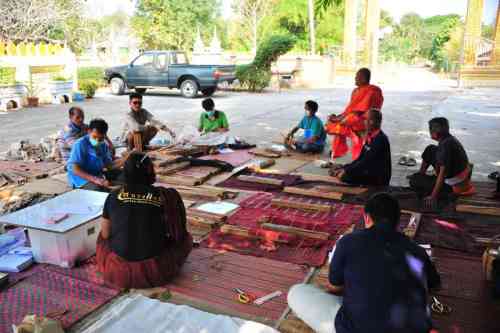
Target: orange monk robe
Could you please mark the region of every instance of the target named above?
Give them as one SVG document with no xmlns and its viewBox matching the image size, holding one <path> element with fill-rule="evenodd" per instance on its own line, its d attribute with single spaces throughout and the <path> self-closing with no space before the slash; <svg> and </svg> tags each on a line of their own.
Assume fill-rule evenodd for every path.
<svg viewBox="0 0 500 333">
<path fill-rule="evenodd" d="M 352 142 L 352 156 L 353 160 L 357 159 L 361 152 L 364 140 L 362 135 L 366 130 L 366 126 L 365 121 L 367 116 L 367 112 L 371 109 L 376 109 L 381 110 L 384 100 L 382 92 L 378 86 L 372 85 L 366 85 L 354 89 L 352 93 L 350 102 L 343 113 L 343 120 L 334 122 L 328 121 L 325 127 L 327 133 L 334 136 L 332 143 L 332 158 L 336 158 L 344 156 L 348 152 L 347 137 L 350 137 Z"/>
</svg>

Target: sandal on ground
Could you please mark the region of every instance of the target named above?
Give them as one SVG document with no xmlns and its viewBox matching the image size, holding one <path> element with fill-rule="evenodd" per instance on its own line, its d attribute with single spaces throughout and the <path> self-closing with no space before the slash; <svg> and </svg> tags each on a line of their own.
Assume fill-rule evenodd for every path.
<svg viewBox="0 0 500 333">
<path fill-rule="evenodd" d="M 492 180 L 496 180 L 500 178 L 500 173 L 497 171 L 495 171 L 488 175 L 488 178 Z"/>
<path fill-rule="evenodd" d="M 401 165 L 406 166 L 408 162 L 408 160 L 407 156 L 403 156 L 399 159 L 398 164 Z"/>
</svg>

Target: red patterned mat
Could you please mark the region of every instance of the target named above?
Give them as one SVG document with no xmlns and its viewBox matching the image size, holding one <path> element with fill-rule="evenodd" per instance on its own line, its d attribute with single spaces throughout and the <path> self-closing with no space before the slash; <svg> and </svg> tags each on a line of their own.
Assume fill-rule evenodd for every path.
<svg viewBox="0 0 500 333">
<path fill-rule="evenodd" d="M 225 154 L 220 154 L 204 156 L 199 159 L 208 160 L 214 160 L 223 161 L 228 163 L 236 167 L 240 166 L 254 158 L 254 155 L 250 155 L 249 150 L 235 150 L 234 152 Z"/>
<path fill-rule="evenodd" d="M 362 209 L 357 206 L 324 200 L 294 196 L 283 194 L 259 193 L 248 198 L 240 203 L 240 209 L 228 219 L 227 223 L 248 228 L 270 240 L 278 239 L 283 237 L 283 233 L 262 230 L 259 225 L 263 218 L 275 224 L 286 225 L 321 232 L 328 232 L 331 236 L 331 240 L 304 239 L 299 237 L 289 238 L 289 244 L 283 244 L 275 242 L 270 243 L 258 239 L 254 239 L 221 233 L 218 229 L 212 232 L 208 238 L 201 243 L 206 247 L 225 250 L 299 264 L 315 266 L 320 266 L 324 263 L 328 253 L 341 233 L 352 224 L 358 222 L 362 217 Z M 291 208 L 279 208 L 271 206 L 271 201 L 274 198 L 313 203 L 328 203 L 334 207 L 332 212 L 307 212 Z"/>
<path fill-rule="evenodd" d="M 203 248 L 199 248 L 192 251 L 183 267 L 181 274 L 168 286 L 173 296 L 171 301 L 175 303 L 187 304 L 214 313 L 222 313 L 263 322 L 270 324 L 278 319 L 287 307 L 287 293 L 290 287 L 298 283 L 302 283 L 309 270 L 305 267 L 284 262 L 241 255 L 229 252 L 221 252 Z M 267 302 L 260 306 L 239 303 L 236 298 L 235 287 L 260 297 L 279 290 L 284 294 Z"/>
<path fill-rule="evenodd" d="M 55 313 L 64 313 L 60 318 L 64 328 L 69 328 L 78 321 L 118 295 L 120 291 L 96 283 L 98 278 L 93 274 L 91 266 L 73 270 L 69 270 L 47 265 L 36 265 L 31 269 L 21 274 L 14 275 L 9 287 L 0 292 L 0 333 L 12 332 L 11 324 L 20 323 L 25 315 L 33 314 L 44 315 Z"/>
</svg>

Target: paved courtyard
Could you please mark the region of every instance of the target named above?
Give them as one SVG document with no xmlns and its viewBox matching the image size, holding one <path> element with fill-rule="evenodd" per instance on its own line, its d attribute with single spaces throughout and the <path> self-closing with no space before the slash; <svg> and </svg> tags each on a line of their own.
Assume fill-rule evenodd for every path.
<svg viewBox="0 0 500 333">
<path fill-rule="evenodd" d="M 383 128 L 390 137 L 394 165 L 402 154 L 410 154 L 418 158 L 428 142 L 427 120 L 435 116 L 447 116 L 450 120 L 453 133 L 462 141 L 475 165 L 475 179 L 484 179 L 491 171 L 500 170 L 500 89 L 454 89 L 442 85 L 422 86 L 409 90 L 403 90 L 403 84 L 382 84 L 385 96 Z M 258 94 L 220 91 L 214 97 L 217 108 L 227 113 L 233 133 L 257 144 L 268 143 L 279 137 L 279 133 L 295 125 L 303 115 L 303 103 L 308 99 L 315 99 L 320 105 L 320 118 L 325 119 L 329 113 L 340 113 L 346 104 L 352 88 L 346 86 L 329 89 L 313 90 L 288 90 Z M 37 142 L 43 137 L 55 132 L 67 122 L 67 111 L 70 105 L 65 105 L 50 105 L 8 113 L 0 113 L 0 152 L 8 149 L 11 143 L 24 139 Z M 143 106 L 179 132 L 186 125 L 196 126 L 201 110 L 201 98 L 191 100 L 180 97 L 176 91 L 154 91 L 146 93 Z M 75 104 L 85 109 L 87 121 L 94 117 L 101 117 L 107 120 L 111 127 L 110 134 L 114 137 L 120 135 L 124 115 L 128 110 L 128 96 L 114 96 L 103 90 L 94 99 Z"/>
</svg>

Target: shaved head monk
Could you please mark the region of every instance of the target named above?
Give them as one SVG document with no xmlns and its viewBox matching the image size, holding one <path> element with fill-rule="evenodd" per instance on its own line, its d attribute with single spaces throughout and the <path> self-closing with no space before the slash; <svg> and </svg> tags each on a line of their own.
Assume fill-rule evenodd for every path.
<svg viewBox="0 0 500 333">
<path fill-rule="evenodd" d="M 348 153 L 347 137 L 351 138 L 352 144 L 352 159 L 355 160 L 359 157 L 363 146 L 364 137 L 366 136 L 366 128 L 365 121 L 369 110 L 373 109 L 381 111 L 384 99 L 381 89 L 377 86 L 370 84 L 371 76 L 371 71 L 367 68 L 361 68 L 357 73 L 355 79 L 355 83 L 357 87 L 353 90 L 349 104 L 341 115 L 331 115 L 325 127 L 327 133 L 333 136 L 332 145 L 332 159 L 342 157 Z"/>
</svg>

